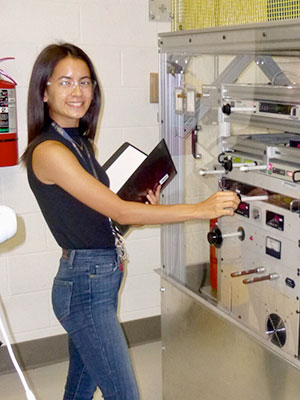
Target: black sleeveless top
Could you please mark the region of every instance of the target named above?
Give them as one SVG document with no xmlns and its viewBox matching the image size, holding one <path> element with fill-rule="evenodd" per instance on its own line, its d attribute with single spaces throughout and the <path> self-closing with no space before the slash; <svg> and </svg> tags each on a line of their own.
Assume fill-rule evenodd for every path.
<svg viewBox="0 0 300 400">
<path fill-rule="evenodd" d="M 84 169 L 93 175 L 92 169 L 89 163 L 87 156 L 83 150 L 84 160 L 81 158 L 70 142 L 65 139 L 50 126 L 46 131 L 35 139 L 30 146 L 29 157 L 27 172 L 29 184 L 36 198 L 45 219 L 51 231 L 59 246 L 66 249 L 92 249 L 114 247 L 115 243 L 109 219 L 105 216 L 85 205 L 64 190 L 56 184 L 43 184 L 35 175 L 32 168 L 32 153 L 36 146 L 46 140 L 53 140 L 61 143 L 67 147 L 76 157 Z M 93 164 L 99 180 L 109 188 L 109 179 L 107 175 L 95 158 L 94 151 L 92 146 L 88 139 L 80 135 L 77 128 L 67 128 L 66 131 L 73 139 L 79 143 L 80 136 L 90 153 Z"/>
</svg>

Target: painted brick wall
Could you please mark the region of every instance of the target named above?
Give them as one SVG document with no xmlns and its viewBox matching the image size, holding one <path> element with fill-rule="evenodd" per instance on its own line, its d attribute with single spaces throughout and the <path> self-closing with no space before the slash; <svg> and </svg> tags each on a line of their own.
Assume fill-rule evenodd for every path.
<svg viewBox="0 0 300 400">
<path fill-rule="evenodd" d="M 82 47 L 91 57 L 95 64 L 104 91 L 104 105 L 97 140 L 99 161 L 103 162 L 126 140 L 148 152 L 154 147 L 159 138 L 157 118 L 158 105 L 149 103 L 149 72 L 158 72 L 157 33 L 170 30 L 169 23 L 148 22 L 148 0 L 8 0 L 0 0 L 1 20 L 1 36 L 0 57 L 14 56 L 16 60 L 2 63 L 1 67 L 18 81 L 17 93 L 19 145 L 20 155 L 24 150 L 27 142 L 26 121 L 26 99 L 29 79 L 33 63 L 40 50 L 49 43 L 57 41 L 69 41 Z M 60 251 L 45 223 L 27 183 L 25 171 L 21 166 L 0 169 L 0 203 L 12 207 L 18 215 L 18 232 L 16 236 L 0 246 L 0 297 L 1 313 L 5 316 L 12 341 L 19 342 L 63 333 L 51 310 L 50 289 L 57 267 Z M 159 278 L 152 270 L 160 266 L 160 227 L 144 228 L 133 231 L 126 239 L 130 259 L 121 296 L 120 319 L 124 321 L 160 314 Z"/>
</svg>

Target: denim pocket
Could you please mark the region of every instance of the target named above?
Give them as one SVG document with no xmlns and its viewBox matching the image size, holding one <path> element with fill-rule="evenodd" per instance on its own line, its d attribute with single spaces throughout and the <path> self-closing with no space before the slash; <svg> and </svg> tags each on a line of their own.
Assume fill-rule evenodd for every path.
<svg viewBox="0 0 300 400">
<path fill-rule="evenodd" d="M 67 317 L 70 313 L 70 309 L 72 293 L 73 282 L 69 281 L 65 281 L 55 278 L 54 281 L 52 291 L 52 299 L 53 309 L 56 316 L 59 321 L 61 321 Z"/>
<path fill-rule="evenodd" d="M 119 264 L 117 259 L 115 255 L 111 256 L 105 256 L 95 262 L 94 267 L 91 268 L 91 271 L 92 275 L 96 275 L 109 274 L 114 272 L 119 268 Z"/>
</svg>

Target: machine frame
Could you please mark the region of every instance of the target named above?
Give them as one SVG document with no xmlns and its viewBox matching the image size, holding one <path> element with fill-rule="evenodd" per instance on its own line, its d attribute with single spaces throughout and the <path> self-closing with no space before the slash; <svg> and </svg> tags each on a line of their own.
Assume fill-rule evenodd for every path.
<svg viewBox="0 0 300 400">
<path fill-rule="evenodd" d="M 251 329 L 241 323 L 229 313 L 216 306 L 211 298 L 205 295 L 195 294 L 183 268 L 185 249 L 183 224 L 172 224 L 162 228 L 162 314 L 163 372 L 163 400 L 190 399 L 219 399 L 272 400 L 294 400 L 300 388 L 300 361 L 292 356 L 283 356 L 282 351 L 265 341 Z M 268 78 L 278 76 L 277 86 L 286 86 L 290 84 L 289 79 L 274 60 L 274 56 L 300 57 L 300 20 L 293 20 L 160 34 L 159 39 L 160 63 L 160 134 L 167 142 L 178 172 L 177 176 L 165 191 L 164 200 L 168 203 L 184 203 L 184 143 L 187 137 L 198 131 L 198 121 L 210 121 L 217 117 L 214 107 L 220 103 L 220 94 L 224 85 L 230 86 L 235 83 L 242 72 L 254 61 Z M 203 54 L 215 56 L 215 79 L 206 91 L 209 95 L 195 99 L 195 114 L 176 112 L 176 100 L 174 96 L 176 89 L 184 86 L 184 73 L 192 57 Z M 220 74 L 216 66 L 219 54 L 235 56 L 229 64 Z M 223 117 L 220 136 L 230 136 L 224 127 L 228 121 Z M 299 134 L 299 122 L 289 121 L 289 127 Z M 254 117 L 252 124 L 258 127 L 266 122 Z M 183 376 L 190 375 L 186 382 Z"/>
</svg>

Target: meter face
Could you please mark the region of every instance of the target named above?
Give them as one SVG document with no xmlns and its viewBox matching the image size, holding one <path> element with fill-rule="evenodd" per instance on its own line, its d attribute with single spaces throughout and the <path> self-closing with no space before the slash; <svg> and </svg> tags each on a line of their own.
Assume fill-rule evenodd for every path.
<svg viewBox="0 0 300 400">
<path fill-rule="evenodd" d="M 267 254 L 278 259 L 282 258 L 281 257 L 281 243 L 280 241 L 273 238 L 267 236 L 266 239 L 266 254 Z"/>
</svg>

